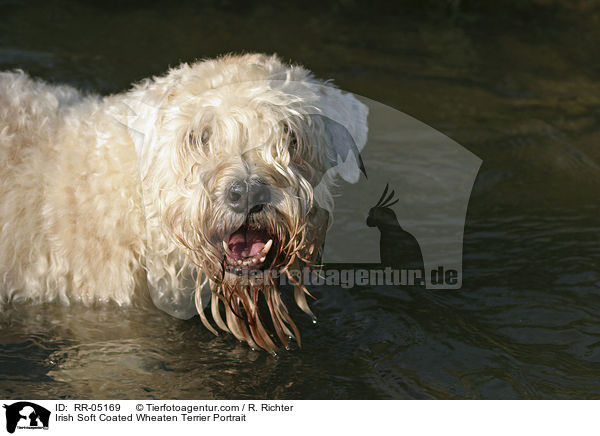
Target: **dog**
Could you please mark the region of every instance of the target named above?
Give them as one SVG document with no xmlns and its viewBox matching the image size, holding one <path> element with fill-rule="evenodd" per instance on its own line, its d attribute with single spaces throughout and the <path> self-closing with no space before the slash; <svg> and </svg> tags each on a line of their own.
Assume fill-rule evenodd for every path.
<svg viewBox="0 0 600 436">
<path fill-rule="evenodd" d="M 340 178 L 354 183 L 364 169 L 359 155 L 367 140 L 367 107 L 354 97 L 317 78 L 304 67 L 283 63 L 276 55 L 245 54 L 180 65 L 162 76 L 140 82 L 124 93 L 108 96 L 86 95 L 69 86 L 54 86 L 31 78 L 21 71 L 0 73 L 0 292 L 1 303 L 58 301 L 91 304 L 110 301 L 129 306 L 137 294 L 147 292 L 157 306 L 182 319 L 198 313 L 206 327 L 217 333 L 204 312 L 207 305 L 217 326 L 253 347 L 275 352 L 278 340 L 287 348 L 293 338 L 300 344 L 300 335 L 283 302 L 278 278 L 288 276 L 294 288 L 294 299 L 300 308 L 312 316 L 306 300 L 307 290 L 301 279 L 289 273 L 294 268 L 317 265 L 333 205 L 333 193 Z"/>
</svg>

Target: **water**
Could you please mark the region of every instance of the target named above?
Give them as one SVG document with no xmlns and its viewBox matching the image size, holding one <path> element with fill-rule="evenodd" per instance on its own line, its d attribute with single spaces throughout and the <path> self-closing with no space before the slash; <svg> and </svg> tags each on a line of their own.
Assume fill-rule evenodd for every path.
<svg viewBox="0 0 600 436">
<path fill-rule="evenodd" d="M 0 69 L 20 68 L 45 79 L 106 93 L 122 91 L 133 81 L 158 73 L 180 62 L 239 50 L 273 52 L 306 65 L 322 77 L 333 77 L 341 87 L 406 112 L 456 140 L 484 160 L 469 205 L 464 238 L 464 283 L 460 291 L 430 291 L 389 287 L 332 288 L 312 290 L 318 300 L 310 305 L 320 321 L 315 325 L 298 311 L 293 314 L 303 334 L 303 347 L 274 356 L 253 351 L 226 334 L 215 338 L 196 318 L 181 322 L 154 308 L 86 307 L 50 305 L 13 307 L 0 315 L 0 398 L 356 398 L 599 398 L 600 390 L 600 302 L 598 197 L 600 149 L 600 71 L 595 55 L 600 35 L 597 29 L 598 7 L 593 2 L 548 6 L 534 1 L 517 4 L 509 1 L 470 9 L 459 2 L 442 2 L 445 7 L 417 13 L 411 1 L 401 2 L 404 8 L 379 14 L 348 2 L 335 3 L 325 14 L 315 2 L 297 10 L 290 6 L 239 7 L 229 2 L 168 7 L 142 2 L 119 6 L 117 2 L 57 3 L 1 1 L 0 10 Z"/>
</svg>

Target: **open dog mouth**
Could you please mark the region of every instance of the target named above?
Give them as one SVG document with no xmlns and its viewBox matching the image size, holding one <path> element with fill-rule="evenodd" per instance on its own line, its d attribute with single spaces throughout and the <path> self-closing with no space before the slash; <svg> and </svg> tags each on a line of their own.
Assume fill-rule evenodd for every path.
<svg viewBox="0 0 600 436">
<path fill-rule="evenodd" d="M 237 274 L 250 270 L 258 270 L 263 268 L 270 263 L 274 250 L 272 248 L 274 242 L 273 237 L 268 234 L 266 230 L 251 228 L 245 223 L 231 235 L 228 240 L 223 240 L 223 248 L 225 252 L 225 258 L 224 262 L 226 270 Z"/>
</svg>

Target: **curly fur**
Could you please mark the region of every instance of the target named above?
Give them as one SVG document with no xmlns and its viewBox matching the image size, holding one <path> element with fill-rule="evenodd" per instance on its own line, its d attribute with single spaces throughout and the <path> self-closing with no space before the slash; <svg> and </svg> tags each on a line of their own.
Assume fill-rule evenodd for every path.
<svg viewBox="0 0 600 436">
<path fill-rule="evenodd" d="M 211 288 L 211 311 L 216 325 L 253 345 L 272 351 L 277 347 L 257 307 L 263 297 L 271 314 L 270 323 L 285 346 L 290 335 L 299 340 L 298 331 L 283 305 L 276 283 L 248 283 L 224 271 L 222 241 L 247 220 L 254 220 L 278 237 L 278 260 L 270 267 L 283 274 L 293 265 L 314 263 L 323 240 L 327 214 L 333 206 L 332 189 L 337 175 L 348 176 L 333 163 L 338 159 L 327 119 L 345 125 L 359 149 L 366 143 L 366 108 L 354 98 L 316 79 L 303 67 L 286 65 L 273 55 L 227 56 L 174 68 L 163 76 L 144 81 L 127 92 L 105 97 L 85 95 L 68 86 L 53 86 L 32 79 L 22 72 L 0 73 L 0 296 L 4 304 L 10 301 L 114 302 L 129 305 L 136 294 L 148 289 L 158 304 L 177 304 L 191 288 L 203 322 L 213 331 L 203 311 L 202 288 Z M 269 185 L 273 197 L 268 207 L 251 217 L 231 211 L 223 201 L 227 188 L 239 177 L 258 177 Z M 303 285 L 297 282 L 295 296 L 300 307 L 309 313 Z"/>
</svg>

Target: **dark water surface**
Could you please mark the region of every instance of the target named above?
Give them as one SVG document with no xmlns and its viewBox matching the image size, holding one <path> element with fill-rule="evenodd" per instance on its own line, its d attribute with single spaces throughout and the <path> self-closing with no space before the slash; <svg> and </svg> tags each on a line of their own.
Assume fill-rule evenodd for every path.
<svg viewBox="0 0 600 436">
<path fill-rule="evenodd" d="M 133 81 L 162 72 L 170 65 L 232 51 L 276 52 L 314 70 L 322 78 L 332 78 L 343 88 L 406 112 L 456 140 L 484 160 L 470 201 L 465 232 L 463 289 L 456 291 L 427 291 L 393 287 L 313 289 L 318 300 L 310 305 L 320 321 L 315 326 L 299 312 L 295 316 L 303 333 L 303 348 L 274 356 L 250 350 L 226 334 L 215 338 L 196 318 L 183 322 L 155 309 L 47 305 L 12 307 L 0 315 L 0 397 L 13 398 L 459 398 L 600 398 L 600 205 L 600 64 L 598 60 L 600 9 L 597 2 L 515 2 L 506 0 L 473 9 L 456 2 L 424 2 L 432 10 L 415 9 L 418 2 L 404 1 L 379 13 L 348 1 L 325 6 L 308 1 L 302 9 L 268 2 L 259 7 L 205 2 L 166 6 L 151 2 L 91 2 L 84 6 L 69 2 L 0 1 L 0 70 L 21 68 L 36 76 L 104 93 L 123 91 Z"/>
</svg>

